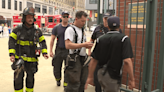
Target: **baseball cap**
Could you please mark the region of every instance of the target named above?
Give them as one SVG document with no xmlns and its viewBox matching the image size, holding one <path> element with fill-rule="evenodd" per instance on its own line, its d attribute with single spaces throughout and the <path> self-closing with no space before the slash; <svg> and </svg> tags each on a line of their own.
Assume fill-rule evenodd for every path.
<svg viewBox="0 0 164 92">
<path fill-rule="evenodd" d="M 121 27 L 120 26 L 120 18 L 116 16 L 112 16 L 107 19 L 107 20 L 109 28 L 114 29 Z"/>
<path fill-rule="evenodd" d="M 105 13 L 104 12 L 103 17 L 109 17 L 113 15 L 110 13 Z"/>
<path fill-rule="evenodd" d="M 68 15 L 70 14 L 66 11 L 65 11 L 61 13 L 63 14 L 61 15 L 68 14 Z"/>
</svg>

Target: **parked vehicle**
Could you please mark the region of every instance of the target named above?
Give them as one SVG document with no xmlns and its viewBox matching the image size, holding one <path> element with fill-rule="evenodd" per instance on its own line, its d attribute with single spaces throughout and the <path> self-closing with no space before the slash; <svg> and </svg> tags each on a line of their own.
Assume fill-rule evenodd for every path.
<svg viewBox="0 0 164 92">
<path fill-rule="evenodd" d="M 63 16 L 59 15 L 36 15 L 35 17 L 36 21 L 33 23 L 38 26 L 37 27 L 41 29 L 43 32 L 44 33 L 51 33 L 52 30 L 54 26 L 55 26 L 61 22 L 62 21 L 61 18 Z M 21 23 L 22 17 L 18 15 L 14 16 L 13 17 L 13 28 L 14 28 L 18 25 L 22 23 L 22 21 Z M 70 20 L 69 18 L 69 23 L 71 23 L 73 19 L 71 18 L 73 17 L 69 16 Z"/>
<path fill-rule="evenodd" d="M 93 32 L 97 26 L 97 24 L 93 24 L 90 28 L 90 31 Z"/>
</svg>

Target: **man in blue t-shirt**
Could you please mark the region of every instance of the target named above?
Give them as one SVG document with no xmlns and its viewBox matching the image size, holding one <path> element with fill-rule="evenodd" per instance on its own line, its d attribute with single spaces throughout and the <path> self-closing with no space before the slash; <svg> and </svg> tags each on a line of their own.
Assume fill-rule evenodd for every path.
<svg viewBox="0 0 164 92">
<path fill-rule="evenodd" d="M 65 42 L 64 37 L 65 31 L 67 28 L 67 27 L 71 26 L 68 23 L 69 13 L 65 11 L 66 12 L 62 12 L 62 22 L 54 27 L 52 31 L 51 39 L 50 44 L 50 57 L 53 57 L 52 61 L 53 71 L 55 77 L 57 82 L 57 86 L 60 86 L 61 75 L 61 71 L 63 60 L 66 61 L 66 58 L 68 54 L 68 50 L 65 47 Z M 56 50 L 55 48 L 55 56 L 53 53 L 52 48 L 53 50 L 54 41 L 57 36 Z M 64 75 L 64 85 L 62 86 L 66 87 L 67 85 L 66 78 Z"/>
</svg>

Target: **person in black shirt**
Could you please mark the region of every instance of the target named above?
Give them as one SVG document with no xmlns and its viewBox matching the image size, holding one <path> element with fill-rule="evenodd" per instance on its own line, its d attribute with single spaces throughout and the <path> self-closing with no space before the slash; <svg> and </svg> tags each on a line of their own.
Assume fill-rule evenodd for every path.
<svg viewBox="0 0 164 92">
<path fill-rule="evenodd" d="M 90 41 L 93 42 L 100 36 L 105 34 L 109 31 L 108 30 L 107 18 L 111 16 L 111 14 L 109 13 L 105 13 L 103 16 L 103 24 L 98 25 L 95 29 L 91 37 Z M 101 87 L 98 81 L 97 77 L 97 73 L 100 68 L 97 64 L 94 74 L 94 80 L 95 88 L 95 92 L 102 92 Z M 90 57 L 91 53 L 91 49 L 88 50 L 88 54 Z"/>
<path fill-rule="evenodd" d="M 104 35 L 98 38 L 96 42 L 96 45 L 91 55 L 93 57 L 90 63 L 91 66 L 89 66 L 89 73 L 87 81 L 85 86 L 87 89 L 87 85 L 89 84 L 94 85 L 93 80 L 93 74 L 97 64 L 101 67 L 98 71 L 98 75 L 97 75 L 99 83 L 104 90 L 106 92 L 118 92 L 119 86 L 120 85 L 119 82 L 121 78 L 123 62 L 126 69 L 125 69 L 129 74 L 130 79 L 129 88 L 131 89 L 135 87 L 135 81 L 133 73 L 133 66 L 131 58 L 133 57 L 132 49 L 131 45 L 130 40 L 127 36 L 123 34 L 118 31 L 120 26 L 120 19 L 117 17 L 109 17 L 107 21 L 108 23 L 108 29 L 111 30 Z"/>
<path fill-rule="evenodd" d="M 52 31 L 51 39 L 50 44 L 50 57 L 53 57 L 52 64 L 52 65 L 54 68 L 53 67 L 53 72 L 57 82 L 57 86 L 60 86 L 61 82 L 60 84 L 61 76 L 61 71 L 63 60 L 66 62 L 66 58 L 68 54 L 68 50 L 65 47 L 65 42 L 64 37 L 65 31 L 70 25 L 68 23 L 69 14 L 66 10 L 65 12 L 62 12 L 62 22 L 54 27 Z M 56 50 L 55 48 L 55 55 L 54 55 L 52 50 L 54 43 L 54 41 L 57 36 Z M 67 85 L 67 83 L 65 75 L 64 76 L 64 87 L 68 86 Z"/>
</svg>

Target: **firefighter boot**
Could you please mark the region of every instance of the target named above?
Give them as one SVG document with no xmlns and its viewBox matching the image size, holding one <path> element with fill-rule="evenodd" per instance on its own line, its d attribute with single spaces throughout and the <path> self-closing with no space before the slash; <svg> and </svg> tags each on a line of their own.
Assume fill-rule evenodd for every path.
<svg viewBox="0 0 164 92">
<path fill-rule="evenodd" d="M 61 85 L 60 81 L 61 80 L 57 81 L 57 86 L 60 86 Z"/>
</svg>

